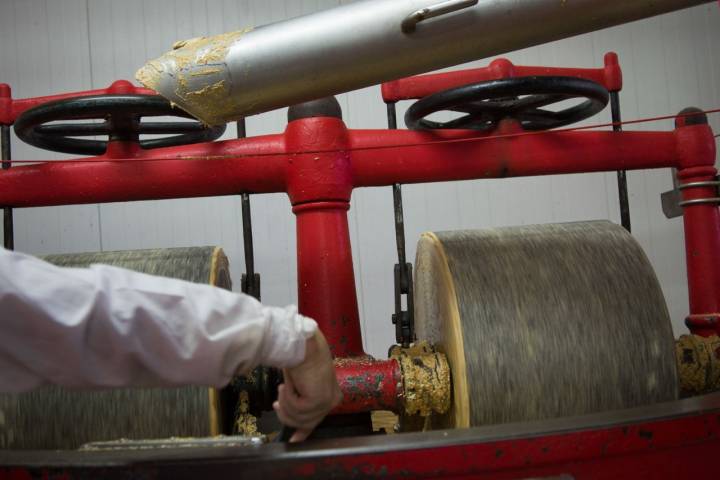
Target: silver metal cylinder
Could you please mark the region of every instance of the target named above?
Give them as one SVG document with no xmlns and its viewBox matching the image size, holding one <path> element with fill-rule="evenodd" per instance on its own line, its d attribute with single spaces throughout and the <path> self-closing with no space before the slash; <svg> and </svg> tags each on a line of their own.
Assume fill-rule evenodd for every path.
<svg viewBox="0 0 720 480">
<path fill-rule="evenodd" d="M 254 114 L 449 66 L 576 35 L 712 1 L 710 0 L 365 0 L 258 28 L 178 42 L 172 51 L 149 63 L 138 71 L 137 79 L 210 125 L 223 123 Z"/>
</svg>

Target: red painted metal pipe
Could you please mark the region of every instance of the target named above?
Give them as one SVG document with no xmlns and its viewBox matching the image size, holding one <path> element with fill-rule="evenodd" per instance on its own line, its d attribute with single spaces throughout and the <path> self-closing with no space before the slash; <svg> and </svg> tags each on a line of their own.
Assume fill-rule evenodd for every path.
<svg viewBox="0 0 720 480">
<path fill-rule="evenodd" d="M 348 202 L 318 202 L 298 205 L 292 208 L 296 215 L 297 241 L 298 295 L 299 312 L 316 320 L 321 330 L 325 335 L 334 357 L 362 356 L 364 354 L 360 326 L 347 216 Z"/>
<path fill-rule="evenodd" d="M 692 333 L 703 336 L 720 335 L 720 212 L 718 205 L 717 171 L 714 166 L 715 162 L 715 143 L 705 115 L 701 113 L 693 116 L 679 116 L 676 120 L 676 130 L 678 139 L 676 153 L 681 168 L 678 173 L 682 195 L 683 214 L 690 313 L 686 319 L 686 324 Z M 687 115 L 700 110 L 687 109 L 680 113 Z"/>
<path fill-rule="evenodd" d="M 304 188 L 287 187 L 298 202 L 311 200 L 306 187 L 322 200 L 343 198 L 349 195 L 345 181 L 349 172 L 353 187 L 383 186 L 398 183 L 416 183 L 474 179 L 641 169 L 678 166 L 678 132 L 552 132 L 514 137 L 484 138 L 467 131 L 433 133 L 408 131 L 361 130 L 347 132 L 352 153 L 338 152 L 349 159 L 350 171 L 342 170 L 343 180 L 333 186 L 333 170 L 314 173 Z M 314 158 L 322 155 L 302 154 L 303 150 L 286 149 L 283 135 L 269 136 L 142 151 L 135 157 L 106 163 L 66 163 L 19 166 L 0 173 L 0 205 L 21 207 L 228 195 L 243 191 L 265 193 L 286 191 L 286 173 L 289 164 L 301 157 Z M 713 140 L 711 130 L 695 130 L 688 136 L 703 144 Z M 431 142 L 475 137 L 471 142 L 435 144 Z M 316 145 L 308 151 L 319 152 L 326 150 Z"/>
<path fill-rule="evenodd" d="M 109 156 L 90 158 L 88 162 L 50 162 L 42 164 L 18 166 L 0 173 L 0 204 L 4 206 L 25 207 L 180 198 L 237 194 L 241 192 L 260 193 L 281 192 L 285 190 L 285 168 L 286 160 L 284 156 L 261 156 L 243 157 L 245 151 L 261 149 L 261 153 L 273 150 L 268 146 L 283 139 L 276 137 L 257 137 L 244 142 L 228 141 L 144 151 L 139 149 L 133 157 L 119 158 L 111 155 L 117 149 L 111 144 L 108 149 Z M 279 150 L 284 150 L 280 142 Z"/>
<path fill-rule="evenodd" d="M 316 118 L 310 117 L 289 122 L 285 135 L 286 148 L 292 152 L 319 152 L 292 154 L 288 156 L 286 169 L 287 189 L 296 217 L 297 239 L 298 298 L 300 312 L 315 319 L 326 336 L 333 354 L 337 357 L 362 356 L 363 351 L 347 216 L 352 188 L 350 157 L 347 153 L 347 129 L 340 119 L 325 117 Z"/>
<path fill-rule="evenodd" d="M 293 205 L 317 201 L 336 201 L 349 202 L 353 186 L 351 162 L 351 155 L 348 151 L 350 133 L 341 119 L 326 117 L 313 117 L 295 120 L 289 123 L 284 134 L 286 151 L 290 154 L 287 157 L 287 191 Z"/>
<path fill-rule="evenodd" d="M 7 125 L 12 125 L 18 117 L 25 111 L 36 106 L 49 102 L 78 97 L 111 94 L 132 94 L 157 95 L 156 91 L 149 89 L 135 86 L 131 83 L 125 80 L 119 80 L 114 82 L 111 86 L 107 88 L 60 94 L 48 96 L 36 97 L 21 99 L 12 99 L 10 86 L 8 84 L 0 83 L 0 124 Z"/>
<path fill-rule="evenodd" d="M 686 324 L 692 333 L 703 336 L 720 335 L 720 213 L 717 204 L 700 204 L 685 205 L 683 218 L 685 231 L 685 241 L 690 313 L 686 320 Z M 699 182 L 712 182 L 717 180 L 717 171 L 713 166 L 689 168 L 679 171 L 678 176 L 682 186 Z M 701 199 L 717 198 L 718 188 L 711 186 L 682 189 L 683 201 L 690 202 Z"/>
<path fill-rule="evenodd" d="M 332 414 L 342 414 L 364 412 L 376 410 L 387 410 L 399 412 L 402 405 L 402 379 L 400 367 L 396 360 L 376 360 L 369 356 L 335 359 L 336 376 L 343 395 L 343 401 L 337 408 L 333 410 Z"/>
<path fill-rule="evenodd" d="M 438 92 L 464 85 L 480 82 L 501 79 L 528 76 L 567 76 L 590 80 L 602 85 L 610 91 L 620 91 L 622 87 L 622 74 L 619 66 L 617 54 L 610 52 L 605 55 L 603 68 L 566 68 L 523 66 L 517 66 L 505 58 L 499 58 L 491 62 L 487 67 L 415 76 L 384 83 L 381 87 L 382 97 L 385 102 L 396 102 L 402 100 L 419 99 Z"/>
<path fill-rule="evenodd" d="M 546 132 L 542 134 L 482 139 L 470 142 L 435 144 L 426 143 L 448 138 L 448 135 L 402 131 L 353 132 L 353 147 L 361 149 L 353 152 L 353 176 L 356 187 L 381 186 L 396 183 L 417 183 L 475 179 L 656 168 L 677 166 L 676 135 L 672 132 Z M 409 147 L 376 149 L 373 145 L 383 144 L 400 146 L 414 143 L 418 145 Z M 513 133 L 514 129 L 507 127 L 502 132 Z"/>
</svg>

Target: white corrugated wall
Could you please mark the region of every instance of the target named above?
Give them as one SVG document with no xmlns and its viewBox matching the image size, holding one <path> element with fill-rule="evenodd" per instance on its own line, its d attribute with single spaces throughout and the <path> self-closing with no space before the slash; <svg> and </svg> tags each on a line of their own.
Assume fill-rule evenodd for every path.
<svg viewBox="0 0 720 480">
<path fill-rule="evenodd" d="M 131 79 L 135 70 L 147 60 L 165 52 L 175 40 L 264 24 L 342 4 L 339 0 L 125 0 L 0 0 L 0 82 L 10 83 L 15 98 L 104 87 L 119 78 Z M 621 97 L 623 118 L 630 119 L 675 113 L 687 106 L 720 107 L 720 57 L 713 48 L 720 44 L 720 10 L 715 2 L 699 7 L 509 54 L 510 59 L 519 64 L 585 67 L 601 66 L 604 52 L 617 51 L 626 81 Z M 230 257 L 236 289 L 243 269 L 240 205 L 238 197 L 25 209 L 16 211 L 16 247 L 33 254 L 198 245 L 221 245 Z M 405 186 L 404 193 L 409 257 L 413 259 L 415 239 L 424 230 L 468 228 L 592 219 L 619 220 L 615 173 L 593 174 Z M 369 353 L 383 357 L 394 338 L 390 317 L 393 306 L 392 266 L 396 262 L 391 188 L 355 190 L 350 215 L 352 241 L 365 347 Z M 688 308 L 681 219 L 665 220 L 660 209 L 660 193 L 672 187 L 669 170 L 629 172 L 629 184 L 633 232 L 646 251 L 659 275 L 677 333 L 684 331 L 683 320 Z M 286 195 L 252 196 L 257 268 L 262 276 L 263 301 L 275 305 L 296 302 L 295 239 L 294 221 Z M 377 86 L 340 96 L 346 122 L 352 128 L 386 128 L 385 111 Z M 248 135 L 280 132 L 285 127 L 285 110 L 248 118 Z M 63 156 L 28 147 L 13 139 L 13 152 L 16 159 L 55 159 Z M 633 129 L 672 129 L 672 121 L 633 126 Z M 720 115 L 710 117 L 715 130 L 720 132 Z M 610 120 L 608 110 L 592 122 Z M 226 138 L 234 136 L 234 128 L 227 129 Z"/>
</svg>

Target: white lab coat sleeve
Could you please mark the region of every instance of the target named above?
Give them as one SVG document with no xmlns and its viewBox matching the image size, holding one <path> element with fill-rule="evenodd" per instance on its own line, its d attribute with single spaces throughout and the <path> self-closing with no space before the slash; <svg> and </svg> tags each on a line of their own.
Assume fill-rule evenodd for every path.
<svg viewBox="0 0 720 480">
<path fill-rule="evenodd" d="M 21 392 L 46 384 L 55 384 L 73 388 L 95 388 L 133 386 L 205 385 L 219 387 L 227 384 L 236 372 L 246 372 L 258 365 L 289 367 L 301 363 L 305 354 L 305 341 L 315 333 L 317 326 L 314 321 L 298 314 L 296 307 L 280 308 L 263 306 L 252 297 L 205 285 L 148 275 L 108 266 L 94 265 L 86 269 L 59 268 L 37 258 L 0 248 L 0 391 Z"/>
</svg>

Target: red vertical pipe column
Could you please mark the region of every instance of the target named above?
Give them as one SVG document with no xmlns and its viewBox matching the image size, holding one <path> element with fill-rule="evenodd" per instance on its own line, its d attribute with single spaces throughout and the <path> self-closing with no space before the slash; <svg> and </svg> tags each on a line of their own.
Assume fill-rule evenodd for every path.
<svg viewBox="0 0 720 480">
<path fill-rule="evenodd" d="M 288 193 L 296 215 L 297 237 L 298 299 L 300 312 L 316 320 L 327 339 L 333 353 L 337 358 L 364 355 L 362 344 L 347 215 L 352 188 L 352 180 L 346 127 L 340 118 L 327 117 L 298 118 L 289 123 L 285 133 L 287 152 L 319 152 L 336 150 L 328 153 L 300 153 L 291 156 L 287 171 Z"/>
<path fill-rule="evenodd" d="M 348 226 L 347 218 L 348 202 L 315 202 L 294 206 L 293 211 L 297 217 L 297 247 L 299 311 L 316 320 L 327 339 L 333 353 L 337 357 L 361 356 L 363 352 Z"/>
<path fill-rule="evenodd" d="M 715 158 L 715 148 L 714 139 L 704 114 L 688 116 L 698 109 L 685 109 L 676 120 L 677 151 L 681 167 L 678 173 L 682 195 L 682 204 L 684 211 L 684 221 L 690 312 L 685 323 L 693 334 L 708 336 L 720 334 L 720 212 L 718 205 L 717 171 L 714 166 Z"/>
</svg>

